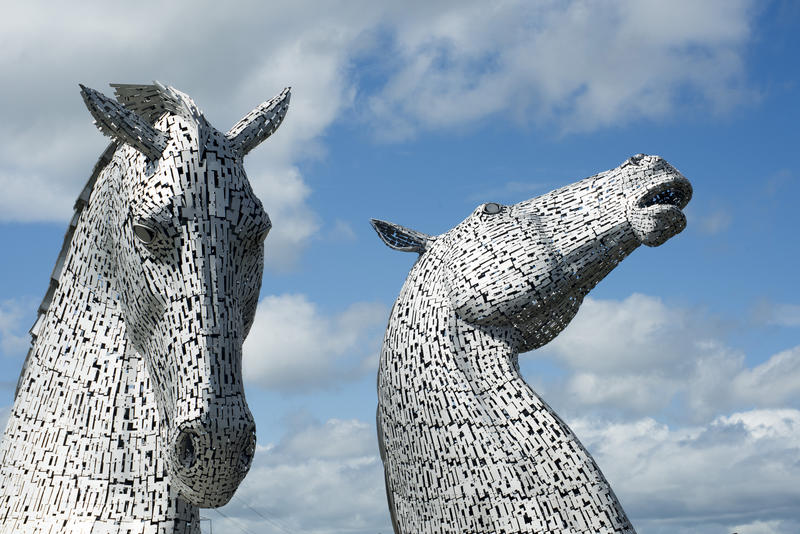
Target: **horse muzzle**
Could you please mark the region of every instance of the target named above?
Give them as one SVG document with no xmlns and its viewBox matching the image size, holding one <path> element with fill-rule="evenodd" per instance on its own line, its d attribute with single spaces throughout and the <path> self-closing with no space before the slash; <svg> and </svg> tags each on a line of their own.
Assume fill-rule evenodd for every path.
<svg viewBox="0 0 800 534">
<path fill-rule="evenodd" d="M 686 227 L 686 217 L 682 210 L 686 207 L 692 196 L 692 186 L 686 178 L 679 174 L 677 175 L 668 175 L 647 187 L 629 206 L 627 216 L 629 222 L 634 233 L 641 243 L 652 247 L 660 245 L 679 233 Z"/>
<path fill-rule="evenodd" d="M 228 407 L 212 417 L 186 421 L 178 425 L 173 432 L 170 440 L 168 464 L 174 486 L 180 496 L 189 503 L 199 507 L 220 507 L 228 502 L 249 470 L 255 451 L 256 442 L 255 427 L 252 416 L 247 408 Z"/>
</svg>

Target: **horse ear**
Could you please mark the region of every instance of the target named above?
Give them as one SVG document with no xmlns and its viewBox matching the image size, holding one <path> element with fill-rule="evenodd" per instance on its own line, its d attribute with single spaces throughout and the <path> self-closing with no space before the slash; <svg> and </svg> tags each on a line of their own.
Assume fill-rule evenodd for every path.
<svg viewBox="0 0 800 534">
<path fill-rule="evenodd" d="M 395 250 L 406 252 L 416 252 L 420 254 L 424 253 L 430 244 L 435 238 L 426 234 L 412 230 L 396 224 L 376 219 L 371 219 L 371 223 L 380 238 L 386 245 Z"/>
<path fill-rule="evenodd" d="M 167 138 L 163 133 L 154 128 L 144 119 L 118 102 L 107 97 L 96 90 L 80 85 L 82 97 L 89 111 L 95 120 L 95 124 L 102 133 L 120 142 L 130 145 L 152 161 L 157 161 L 160 157 L 167 144 Z"/>
<path fill-rule="evenodd" d="M 280 125 L 288 110 L 291 88 L 287 87 L 279 94 L 268 101 L 263 103 L 240 120 L 227 132 L 226 136 L 232 143 L 235 149 L 243 156 L 269 137 Z"/>
</svg>

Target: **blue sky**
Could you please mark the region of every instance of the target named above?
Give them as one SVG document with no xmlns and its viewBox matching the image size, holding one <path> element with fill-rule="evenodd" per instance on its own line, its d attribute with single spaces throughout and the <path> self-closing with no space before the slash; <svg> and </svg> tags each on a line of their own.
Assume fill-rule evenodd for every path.
<svg viewBox="0 0 800 534">
<path fill-rule="evenodd" d="M 7 416 L 35 312 L 44 291 L 75 199 L 107 140 L 93 127 L 77 91 L 78 82 L 111 94 L 107 83 L 165 82 L 190 94 L 220 130 L 287 85 L 294 87 L 290 112 L 277 134 L 249 155 L 244 165 L 275 226 L 267 241 L 268 261 L 256 325 L 245 347 L 246 392 L 258 424 L 259 451 L 251 474 L 223 513 L 204 511 L 218 529 L 234 532 L 386 532 L 390 530 L 374 433 L 375 373 L 380 342 L 390 308 L 414 258 L 384 247 L 368 224 L 373 216 L 433 234 L 445 232 L 485 201 L 515 203 L 617 165 L 636 152 L 662 155 L 695 186 L 687 230 L 659 248 L 638 250 L 595 289 L 570 327 L 550 345 L 520 358 L 525 377 L 570 424 L 594 454 L 640 533 L 781 534 L 800 531 L 797 452 L 800 447 L 800 294 L 795 277 L 799 261 L 796 210 L 800 189 L 798 162 L 800 7 L 794 2 L 713 1 L 668 3 L 620 0 L 601 3 L 583 2 L 408 2 L 401 6 L 355 1 L 319 6 L 311 2 L 239 3 L 234 7 L 175 2 L 166 10 L 85 4 L 69 9 L 31 3 L 13 8 L 0 24 L 0 65 L 4 73 L 0 134 L 0 419 Z"/>
</svg>

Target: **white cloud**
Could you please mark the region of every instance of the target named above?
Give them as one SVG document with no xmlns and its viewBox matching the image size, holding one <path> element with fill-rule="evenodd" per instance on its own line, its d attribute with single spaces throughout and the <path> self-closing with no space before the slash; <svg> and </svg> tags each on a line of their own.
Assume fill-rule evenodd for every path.
<svg viewBox="0 0 800 534">
<path fill-rule="evenodd" d="M 794 532 L 800 521 L 796 504 L 800 498 L 800 487 L 796 482 L 800 476 L 800 465 L 796 460 L 800 447 L 800 411 L 790 409 L 749 411 L 716 418 L 708 425 L 678 428 L 672 428 L 648 418 L 626 423 L 607 423 L 586 419 L 571 420 L 570 425 L 595 458 L 640 532 L 681 534 L 698 533 L 717 534 L 735 532 L 770 532 L 786 534 Z"/>
<path fill-rule="evenodd" d="M 724 330 L 714 318 L 694 310 L 666 306 L 659 298 L 634 294 L 621 301 L 587 298 L 572 323 L 553 341 L 541 349 L 535 357 L 549 359 L 566 369 L 567 374 L 557 381 L 545 382 L 536 377 L 529 377 L 541 390 L 544 397 L 560 411 L 576 413 L 588 410 L 632 416 L 670 412 L 672 417 L 699 422 L 721 412 L 752 407 L 768 408 L 800 405 L 800 346 L 778 353 L 756 366 L 748 365 L 746 355 L 724 344 Z M 520 361 L 525 371 L 527 356 Z"/>
<path fill-rule="evenodd" d="M 698 311 L 668 306 L 656 297 L 634 295 L 622 301 L 588 299 L 574 323 L 538 357 L 552 359 L 567 370 L 567 378 L 544 380 L 543 397 L 564 415 L 582 413 L 568 423 L 595 457 L 640 533 L 658 534 L 795 533 L 800 525 L 797 511 L 800 440 L 800 410 L 794 409 L 800 399 L 800 346 L 779 353 L 757 365 L 748 365 L 744 355 L 727 347 L 723 341 L 725 331 L 714 318 Z M 356 421 L 330 421 L 325 424 L 295 425 L 279 444 L 262 451 L 273 459 L 268 469 L 254 471 L 259 485 L 249 489 L 249 477 L 242 494 L 245 503 L 268 508 L 269 515 L 290 531 L 332 532 L 351 527 L 356 533 L 387 530 L 388 515 L 372 426 Z M 297 325 L 315 325 L 322 314 L 304 297 L 283 296 L 265 309 L 281 307 Z M 225 511 L 251 531 L 280 532 L 237 499 Z M 277 325 L 287 343 L 294 343 L 295 331 L 284 324 Z M 587 415 L 599 403 L 609 420 Z M 343 503 L 334 494 L 336 487 L 355 496 Z M 329 332 L 350 330 L 331 321 L 326 328 Z M 309 338 L 319 340 L 313 326 L 304 326 Z M 298 485 L 307 493 L 294 498 Z M 356 313 L 352 324 L 363 324 Z M 666 415 L 671 425 L 658 420 Z M 304 354 L 302 347 L 291 352 Z M 656 417 L 640 417 L 646 412 Z"/>
<path fill-rule="evenodd" d="M 214 124 L 223 129 L 286 85 L 294 86 L 291 111 L 278 133 L 248 158 L 246 165 L 256 190 L 276 219 L 273 267 L 285 268 L 320 227 L 308 203 L 309 189 L 296 167 L 300 160 L 325 154 L 321 136 L 334 121 L 361 115 L 382 137 L 408 137 L 421 129 L 457 127 L 501 114 L 523 122 L 532 121 L 564 131 L 593 129 L 648 118 L 663 118 L 681 107 L 681 93 L 696 94 L 704 107 L 727 106 L 747 92 L 740 50 L 749 37 L 750 0 L 669 3 L 620 0 L 600 5 L 577 1 L 562 3 L 513 1 L 487 7 L 484 2 L 414 2 L 395 5 L 363 1 L 327 5 L 309 1 L 252 3 L 234 8 L 224 4 L 173 2 L 168 5 L 140 2 L 134 10 L 86 1 L 79 6 L 33 2 L 17 3 L 7 9 L 0 25 L 5 44 L 0 49 L 0 66 L 4 73 L 4 97 L 0 105 L 0 184 L 6 193 L 0 203 L 0 216 L 5 220 L 67 220 L 72 203 L 106 141 L 93 128 L 76 91 L 78 81 L 100 89 L 108 82 L 142 82 L 157 78 L 192 94 Z M 354 68 L 363 58 L 375 59 L 367 73 Z M 306 194 L 282 196 L 277 189 L 298 187 Z"/>
<path fill-rule="evenodd" d="M 335 241 L 347 241 L 351 242 L 356 240 L 356 234 L 351 224 L 341 219 L 336 219 L 328 235 L 329 238 Z"/>
<path fill-rule="evenodd" d="M 766 178 L 764 188 L 764 193 L 768 196 L 773 196 L 782 191 L 789 186 L 790 186 L 797 180 L 797 176 L 790 169 L 782 168 Z"/>
<path fill-rule="evenodd" d="M 762 364 L 750 369 L 743 369 L 734 377 L 731 387 L 737 397 L 743 400 L 748 400 L 755 405 L 763 404 L 776 406 L 790 399 L 800 399 L 800 352 L 800 345 L 791 349 L 778 353 Z"/>
<path fill-rule="evenodd" d="M 383 468 L 377 452 L 377 442 L 374 426 L 357 420 L 342 420 L 332 419 L 323 424 L 314 423 L 290 430 L 278 444 L 258 448 L 251 471 L 229 505 L 221 511 L 234 520 L 226 520 L 210 510 L 205 510 L 202 515 L 213 518 L 214 531 L 237 532 L 243 527 L 253 532 L 269 534 L 287 532 L 306 532 L 316 534 L 392 532 L 383 485 Z"/>
<path fill-rule="evenodd" d="M 273 390 L 292 392 L 335 386 L 339 381 L 352 380 L 375 368 L 388 312 L 383 304 L 361 302 L 353 304 L 338 314 L 329 317 L 304 295 L 265 296 L 260 302 L 253 327 L 244 345 L 243 370 L 245 380 Z"/>
<path fill-rule="evenodd" d="M 639 532 L 651 534 L 763 534 L 788 534 L 796 532 L 800 521 L 796 504 L 800 496 L 800 465 L 796 460 L 800 445 L 800 411 L 787 409 L 746 411 L 716 418 L 708 424 L 673 428 L 647 417 L 622 424 L 580 417 L 568 423 L 594 456 Z M 236 531 L 245 528 L 253 532 L 366 533 L 391 532 L 383 482 L 383 474 L 373 426 L 362 421 L 332 419 L 323 424 L 312 422 L 293 426 L 277 444 L 259 447 L 251 471 L 230 504 L 221 510 L 229 520 L 207 509 L 202 515 L 213 518 L 215 530 Z"/>
<path fill-rule="evenodd" d="M 416 18 L 412 13 L 398 23 L 392 34 L 395 69 L 380 92 L 369 98 L 370 107 L 388 137 L 412 136 L 418 124 L 431 128 L 463 125 L 501 112 L 519 120 L 552 124 L 562 131 L 584 131 L 644 119 L 661 119 L 680 107 L 681 94 L 688 91 L 698 96 L 705 106 L 725 109 L 744 96 L 741 48 L 748 39 L 751 1 L 671 2 L 624 0 L 599 4 L 584 2 L 518 2 L 495 4 L 488 10 L 484 3 L 460 3 L 459 9 L 422 10 Z"/>
<path fill-rule="evenodd" d="M 31 315 L 31 311 L 36 308 L 31 299 L 9 299 L 0 302 L 0 354 L 9 357 L 20 358 L 26 354 L 31 342 L 31 338 L 27 332 L 27 328 L 23 327 L 23 320 Z"/>
<path fill-rule="evenodd" d="M 10 415 L 10 407 L 0 407 L 0 431 L 4 432 Z"/>
<path fill-rule="evenodd" d="M 796 327 L 800 326 L 800 305 L 788 304 L 780 304 L 776 306 L 774 314 L 773 324 L 790 327 Z"/>
<path fill-rule="evenodd" d="M 690 221 L 692 225 L 697 224 L 701 232 L 707 235 L 716 235 L 728 229 L 732 222 L 733 218 L 731 212 L 725 209 L 716 209 L 710 213 L 694 218 L 697 220 Z"/>
<path fill-rule="evenodd" d="M 750 523 L 732 526 L 732 530 L 737 534 L 780 534 L 784 533 L 797 532 L 798 527 L 800 527 L 797 523 L 791 525 L 786 522 L 778 520 L 773 520 L 771 521 L 754 521 Z"/>
<path fill-rule="evenodd" d="M 754 320 L 762 324 L 786 327 L 796 327 L 800 326 L 800 305 L 785 303 L 778 303 L 772 302 L 767 299 L 761 299 L 753 308 L 752 315 Z"/>
<path fill-rule="evenodd" d="M 80 190 L 68 191 L 68 187 L 60 186 L 38 174 L 18 174 L 0 169 L 0 184 L 6 192 L 0 197 L 0 212 L 5 220 L 11 220 L 23 222 L 40 221 L 64 221 L 66 213 L 71 211 Z"/>
<path fill-rule="evenodd" d="M 660 298 L 636 293 L 621 301 L 586 298 L 573 322 L 553 341 L 547 345 L 547 350 L 556 354 L 572 368 L 593 371 L 617 372 L 646 370 L 658 366 L 669 367 L 676 363 L 682 363 L 688 353 L 706 349 L 707 343 L 717 333 L 707 319 L 700 324 L 690 311 L 667 307 Z"/>
<path fill-rule="evenodd" d="M 318 217 L 309 206 L 310 189 L 297 167 L 298 161 L 323 154 L 318 137 L 352 100 L 353 90 L 345 72 L 350 44 L 363 28 L 357 16 L 360 10 L 340 6 L 328 9 L 290 2 L 248 5 L 237 8 L 210 3 L 138 4 L 135 10 L 120 9 L 100 2 L 69 6 L 30 2 L 9 7 L 0 25 L 5 45 L 0 51 L 0 67 L 6 75 L 3 100 L 0 104 L 0 185 L 6 193 L 0 200 L 0 218 L 7 220 L 68 220 L 74 200 L 107 141 L 95 130 L 77 92 L 78 81 L 108 92 L 106 82 L 146 82 L 155 78 L 190 93 L 218 129 L 225 130 L 248 111 L 289 84 L 294 86 L 289 116 L 275 135 L 247 157 L 245 164 L 255 190 L 273 219 L 274 228 L 268 244 L 267 266 L 278 269 L 290 268 L 319 226 Z M 319 23 L 309 23 L 308 10 L 320 15 Z M 356 22 L 352 27 L 346 22 L 349 15 Z"/>
<path fill-rule="evenodd" d="M 319 218 L 308 205 L 307 201 L 311 191 L 295 167 L 285 166 L 274 166 L 269 170 L 249 177 L 259 191 L 259 195 L 270 217 L 273 227 L 265 243 L 265 265 L 275 270 L 285 271 L 294 265 L 310 239 L 319 227 Z"/>
</svg>

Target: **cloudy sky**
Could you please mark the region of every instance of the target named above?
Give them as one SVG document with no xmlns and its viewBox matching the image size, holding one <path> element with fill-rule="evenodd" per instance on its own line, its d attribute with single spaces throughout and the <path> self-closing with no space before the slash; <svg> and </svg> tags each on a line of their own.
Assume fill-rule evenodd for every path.
<svg viewBox="0 0 800 534">
<path fill-rule="evenodd" d="M 228 2 L 17 4 L 0 19 L 0 251 L 0 423 L 6 419 L 37 306 L 45 290 L 74 201 L 107 142 L 95 128 L 78 94 L 78 82 L 111 94 L 108 83 L 166 82 L 190 94 L 221 131 L 286 86 L 294 87 L 290 111 L 280 131 L 247 157 L 245 167 L 273 222 L 259 313 L 243 355 L 247 394 L 258 424 L 259 449 L 251 472 L 229 506 L 203 512 L 218 533 L 390 533 L 374 427 L 376 364 L 388 312 L 414 259 L 384 247 L 368 225 L 370 216 L 389 220 L 435 235 L 450 229 L 482 202 L 515 203 L 615 166 L 636 152 L 662 155 L 694 183 L 687 230 L 660 248 L 638 250 L 597 287 L 571 325 L 551 344 L 520 359 L 525 378 L 566 419 L 598 461 L 640 534 L 786 534 L 800 532 L 800 308 L 797 200 L 800 196 L 800 168 L 797 159 L 800 89 L 800 6 L 792 1 L 686 0 L 379 2 L 365 0 Z"/>
</svg>

